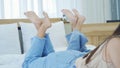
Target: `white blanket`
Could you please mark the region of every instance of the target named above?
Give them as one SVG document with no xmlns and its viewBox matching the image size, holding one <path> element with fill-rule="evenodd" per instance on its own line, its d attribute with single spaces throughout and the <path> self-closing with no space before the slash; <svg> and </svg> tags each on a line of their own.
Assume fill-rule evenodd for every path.
<svg viewBox="0 0 120 68">
<path fill-rule="evenodd" d="M 24 53 L 23 55 L 21 54 L 22 55 L 18 54 L 7 54 L 5 55 L 0 55 L 0 68 L 22 68 L 22 64 L 24 60 Z"/>
<path fill-rule="evenodd" d="M 0 55 L 0 68 L 22 68 L 22 62 L 23 64 L 25 54 L 20 54 L 22 55 L 18 54 L 8 54 L 4 55 Z M 61 51 L 66 49 L 68 47 L 59 47 L 58 46 L 57 51 Z M 93 50 L 95 47 L 96 46 L 87 45 L 87 48 Z"/>
</svg>

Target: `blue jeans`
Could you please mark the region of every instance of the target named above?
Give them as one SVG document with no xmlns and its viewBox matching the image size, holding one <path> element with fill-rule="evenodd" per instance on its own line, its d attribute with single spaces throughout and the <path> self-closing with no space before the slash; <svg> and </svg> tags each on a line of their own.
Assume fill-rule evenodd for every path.
<svg viewBox="0 0 120 68">
<path fill-rule="evenodd" d="M 87 41 L 86 37 L 81 33 L 77 30 L 76 30 L 74 31 L 68 35 L 67 36 L 68 44 L 69 44 L 67 49 L 66 51 L 56 52 L 54 50 L 48 34 L 46 34 L 46 35 L 44 38 L 40 38 L 36 36 L 33 38 L 32 39 L 32 44 L 31 48 L 26 55 L 24 62 L 22 67 L 25 68 L 75 68 L 75 65 L 74 64 L 76 59 L 83 56 L 88 52 L 90 51 L 88 50 L 87 49 L 85 45 Z"/>
</svg>

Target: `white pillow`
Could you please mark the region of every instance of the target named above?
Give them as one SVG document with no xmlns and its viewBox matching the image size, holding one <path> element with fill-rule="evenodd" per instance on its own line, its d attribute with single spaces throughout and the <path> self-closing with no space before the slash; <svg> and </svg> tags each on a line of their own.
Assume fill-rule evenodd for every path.
<svg viewBox="0 0 120 68">
<path fill-rule="evenodd" d="M 17 28 L 17 23 L 13 23 L 15 24 L 6 24 L 0 25 L 0 54 L 21 54 L 21 51 L 19 39 L 18 28 L 17 30 L 18 26 Z"/>
<path fill-rule="evenodd" d="M 49 33 L 50 38 L 52 43 L 55 50 L 55 51 L 59 51 L 57 50 L 56 49 L 58 48 L 63 46 L 63 47 L 67 45 L 67 40 L 66 42 L 65 34 L 64 23 L 62 22 L 58 22 L 56 23 L 52 23 L 52 27 L 47 30 L 46 32 Z M 25 52 L 27 52 L 29 49 L 31 45 L 31 38 L 36 35 L 37 32 L 35 26 L 31 23 L 21 23 L 23 22 L 19 23 L 21 27 L 23 39 L 24 51 Z"/>
</svg>

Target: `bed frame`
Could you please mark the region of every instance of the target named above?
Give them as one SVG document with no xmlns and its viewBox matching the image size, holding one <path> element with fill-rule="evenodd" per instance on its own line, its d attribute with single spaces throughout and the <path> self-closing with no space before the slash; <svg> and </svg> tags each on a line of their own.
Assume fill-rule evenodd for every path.
<svg viewBox="0 0 120 68">
<path fill-rule="evenodd" d="M 0 24 L 8 24 L 21 22 L 30 23 L 30 20 L 26 19 L 0 19 Z M 61 18 L 50 18 L 50 21 L 53 23 L 58 22 L 62 20 Z"/>
<path fill-rule="evenodd" d="M 107 37 L 112 34 L 115 29 L 120 22 L 118 23 L 114 23 L 116 22 L 112 23 L 107 23 L 93 24 L 84 24 L 82 29 L 81 32 L 83 32 L 88 38 L 88 42 L 89 40 L 88 44 L 91 44 L 96 46 L 100 43 Z M 27 19 L 0 19 L 0 24 L 9 24 L 19 22 L 24 22 L 29 23 L 31 22 Z M 54 22 L 58 22 L 62 20 L 61 18 L 50 18 L 50 21 L 54 23 Z M 64 24 L 68 24 L 70 23 L 66 23 Z"/>
<path fill-rule="evenodd" d="M 119 23 L 120 25 L 120 22 L 115 22 L 113 23 L 101 23 L 97 24 L 99 23 L 95 24 L 87 24 L 83 25 L 82 32 L 87 36 L 89 41 L 88 44 L 92 44 L 97 46 L 98 45 L 102 42 L 109 36 L 112 34 L 118 25 Z"/>
</svg>

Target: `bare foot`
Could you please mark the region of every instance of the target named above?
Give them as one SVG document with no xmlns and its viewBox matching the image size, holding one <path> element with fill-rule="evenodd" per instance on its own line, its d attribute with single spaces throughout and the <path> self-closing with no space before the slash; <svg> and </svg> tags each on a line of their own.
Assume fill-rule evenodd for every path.
<svg viewBox="0 0 120 68">
<path fill-rule="evenodd" d="M 76 23 L 75 29 L 80 30 L 81 30 L 82 26 L 83 22 L 84 24 L 85 18 L 85 17 L 79 14 L 79 12 L 75 9 L 72 10 L 77 18 L 77 25 Z"/>
<path fill-rule="evenodd" d="M 37 16 L 35 12 L 31 11 L 26 12 L 23 14 L 27 15 L 25 16 L 29 18 L 28 19 L 32 22 L 33 22 L 37 29 L 38 30 L 39 30 L 39 26 L 40 27 L 42 23 L 41 19 Z"/>
<path fill-rule="evenodd" d="M 39 29 L 38 34 L 39 37 L 44 37 L 45 35 L 46 30 L 51 27 L 51 23 L 48 16 L 46 12 L 43 12 L 44 17 L 42 21 L 42 24 Z"/>
<path fill-rule="evenodd" d="M 85 19 L 85 17 L 84 16 L 80 16 L 76 25 L 75 29 L 76 29 L 81 31 L 83 23 L 84 23 Z"/>
<path fill-rule="evenodd" d="M 45 12 L 43 12 L 44 17 L 42 21 L 44 23 L 41 25 L 45 27 L 45 29 L 49 29 L 47 28 L 51 27 L 51 22 L 50 22 L 48 14 Z"/>
<path fill-rule="evenodd" d="M 72 9 L 72 10 L 77 18 L 81 17 L 80 16 L 79 12 L 75 9 Z"/>
<path fill-rule="evenodd" d="M 63 9 L 62 11 L 64 15 L 65 14 L 67 16 L 72 26 L 73 31 L 76 25 L 77 19 L 75 15 L 73 15 L 73 13 L 67 9 Z"/>
</svg>

